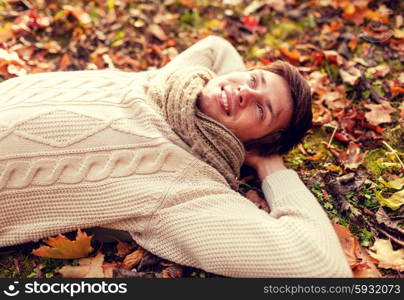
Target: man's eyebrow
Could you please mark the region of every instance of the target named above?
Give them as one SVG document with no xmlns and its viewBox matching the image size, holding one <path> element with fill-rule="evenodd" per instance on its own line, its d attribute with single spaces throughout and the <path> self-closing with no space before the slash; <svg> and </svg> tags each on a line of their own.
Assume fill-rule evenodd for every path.
<svg viewBox="0 0 404 300">
<path fill-rule="evenodd" d="M 271 124 L 274 117 L 274 113 L 272 105 L 270 99 L 269 95 L 268 97 L 268 101 L 266 101 L 267 105 L 268 108 L 271 114 Z M 265 73 L 261 70 L 260 69 L 259 74 L 260 82 L 262 86 L 265 86 L 267 84 L 266 81 L 264 74 Z"/>
</svg>

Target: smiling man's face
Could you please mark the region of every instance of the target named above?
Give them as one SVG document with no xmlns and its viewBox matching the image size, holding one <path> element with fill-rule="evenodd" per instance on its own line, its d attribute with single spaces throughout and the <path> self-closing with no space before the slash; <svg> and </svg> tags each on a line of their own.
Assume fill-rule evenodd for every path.
<svg viewBox="0 0 404 300">
<path fill-rule="evenodd" d="M 225 126 L 230 130 L 243 142 L 264 137 L 268 134 L 282 128 L 286 127 L 292 115 L 292 102 L 288 85 L 286 81 L 280 76 L 274 73 L 263 70 L 258 69 L 244 72 L 234 72 L 216 77 L 209 81 L 200 94 L 197 104 L 200 110 L 207 115 Z"/>
</svg>

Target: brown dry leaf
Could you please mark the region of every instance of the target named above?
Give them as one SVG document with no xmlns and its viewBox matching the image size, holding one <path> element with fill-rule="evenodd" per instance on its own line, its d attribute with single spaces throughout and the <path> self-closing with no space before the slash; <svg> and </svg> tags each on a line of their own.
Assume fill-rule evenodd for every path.
<svg viewBox="0 0 404 300">
<path fill-rule="evenodd" d="M 358 83 L 361 76 L 361 74 L 360 70 L 354 67 L 351 67 L 345 70 L 341 69 L 340 68 L 339 73 L 344 83 L 347 83 L 353 86 L 357 84 Z"/>
<path fill-rule="evenodd" d="M 147 29 L 150 34 L 151 34 L 161 41 L 166 41 L 168 38 L 166 34 L 161 27 L 157 24 L 150 24 Z"/>
<path fill-rule="evenodd" d="M 404 119 L 404 103 L 403 101 L 400 105 L 399 110 L 400 108 L 400 118 L 403 119 Z"/>
<path fill-rule="evenodd" d="M 345 96 L 338 92 L 326 92 L 326 93 L 322 95 L 321 100 L 324 101 L 331 110 L 343 109 L 350 105 L 350 101 L 344 97 Z"/>
<path fill-rule="evenodd" d="M 179 265 L 175 265 L 165 268 L 162 272 L 162 277 L 165 278 L 181 278 L 183 274 L 183 268 Z"/>
<path fill-rule="evenodd" d="M 140 261 L 142 257 L 143 257 L 149 253 L 145 250 L 141 248 L 138 249 L 132 253 L 126 256 L 123 262 L 122 267 L 126 269 L 130 269 Z"/>
<path fill-rule="evenodd" d="M 116 256 L 123 257 L 125 257 L 133 248 L 137 246 L 135 242 L 128 243 L 120 241 L 119 241 L 116 247 L 117 249 L 117 251 Z"/>
<path fill-rule="evenodd" d="M 78 260 L 79 266 L 74 266 L 66 265 L 61 268 L 58 272 L 65 278 L 104 278 L 103 264 L 104 260 L 104 255 L 99 251 L 95 257 L 83 258 Z"/>
<path fill-rule="evenodd" d="M 267 201 L 259 196 L 256 190 L 250 190 L 246 192 L 246 198 L 253 202 L 258 208 L 263 210 L 269 213 L 270 211 Z"/>
<path fill-rule="evenodd" d="M 346 152 L 342 152 L 340 158 L 342 162 L 347 169 L 356 169 L 360 166 L 359 165 L 363 163 L 366 153 L 361 153 L 361 148 L 356 143 L 350 142 L 348 146 L 348 148 Z"/>
<path fill-rule="evenodd" d="M 337 66 L 341 66 L 345 64 L 345 60 L 337 51 L 331 50 L 325 50 L 323 52 L 327 60 L 331 62 L 331 63 L 335 63 Z"/>
<path fill-rule="evenodd" d="M 364 106 L 369 109 L 370 109 L 370 111 L 365 113 L 365 117 L 368 121 L 371 124 L 376 126 L 382 123 L 389 123 L 392 121 L 391 117 L 391 113 L 395 112 L 395 110 L 388 101 L 382 100 L 381 99 L 381 104 L 365 104 Z"/>
<path fill-rule="evenodd" d="M 391 269 L 389 268 L 402 272 L 404 271 L 404 249 L 393 250 L 392 245 L 390 240 L 376 239 L 374 245 L 370 249 L 369 253 L 372 257 L 378 261 L 378 265 L 380 268 Z"/>
<path fill-rule="evenodd" d="M 390 67 L 387 65 L 379 65 L 374 68 L 374 76 L 381 78 L 381 77 L 385 77 L 390 71 Z"/>
<path fill-rule="evenodd" d="M 91 241 L 93 236 L 89 236 L 84 232 L 79 229 L 76 236 L 76 238 L 73 242 L 61 234 L 56 237 L 43 241 L 51 247 L 43 245 L 36 249 L 32 250 L 32 254 L 43 257 L 55 258 L 72 259 L 76 258 L 87 257 L 88 255 L 93 249 L 91 246 Z"/>
<path fill-rule="evenodd" d="M 360 245 L 357 239 L 353 236 L 348 227 L 343 226 L 338 224 L 333 224 L 336 233 L 338 237 L 345 254 L 347 261 L 353 272 L 355 278 L 382 277 L 380 273 L 377 269 L 374 262 L 375 262 L 366 252 Z"/>
<path fill-rule="evenodd" d="M 331 122 L 332 118 L 331 112 L 327 109 L 319 102 L 317 101 L 318 102 L 314 102 L 312 107 L 313 115 L 313 120 L 312 120 L 314 125 L 322 125 Z"/>
<path fill-rule="evenodd" d="M 314 93 L 318 93 L 318 91 L 325 90 L 323 91 L 327 90 L 327 87 L 326 86 L 329 80 L 327 74 L 319 72 L 320 71 L 315 71 L 311 73 L 310 73 L 308 81 L 311 88 L 311 92 Z"/>
<path fill-rule="evenodd" d="M 88 14 L 79 6 L 64 5 L 63 8 L 64 10 L 72 15 L 83 25 L 87 25 L 91 23 L 91 18 L 89 14 Z"/>
<path fill-rule="evenodd" d="M 64 70 L 66 69 L 69 64 L 70 66 L 71 60 L 68 54 L 66 53 L 65 53 L 62 58 L 60 62 L 60 70 Z"/>
<path fill-rule="evenodd" d="M 103 263 L 102 267 L 104 275 L 104 278 L 113 278 L 113 271 L 118 268 L 119 264 L 120 263 L 114 262 L 112 263 Z"/>
</svg>

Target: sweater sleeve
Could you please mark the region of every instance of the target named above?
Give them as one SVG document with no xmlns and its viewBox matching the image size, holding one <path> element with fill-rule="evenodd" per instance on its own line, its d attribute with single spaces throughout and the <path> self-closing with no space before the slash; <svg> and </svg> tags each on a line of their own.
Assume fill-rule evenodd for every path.
<svg viewBox="0 0 404 300">
<path fill-rule="evenodd" d="M 144 235 L 138 237 L 145 248 L 159 256 L 181 264 L 200 268 L 206 271 L 230 277 L 353 277 L 335 233 L 328 218 L 317 201 L 293 170 L 282 170 L 268 176 L 263 183 L 263 190 L 272 210 L 270 214 L 258 209 L 252 202 L 228 188 L 221 187 L 219 182 L 209 184 L 209 188 L 194 182 L 191 192 L 183 196 L 188 197 L 186 202 L 159 210 L 153 217 L 148 230 Z"/>
<path fill-rule="evenodd" d="M 241 57 L 233 46 L 226 40 L 217 36 L 209 36 L 199 41 L 173 59 L 171 62 L 166 65 L 163 69 L 168 69 L 170 70 L 185 66 L 194 66 L 199 65 L 207 68 L 219 75 L 229 73 L 235 71 L 245 71 L 246 68 Z"/>
</svg>

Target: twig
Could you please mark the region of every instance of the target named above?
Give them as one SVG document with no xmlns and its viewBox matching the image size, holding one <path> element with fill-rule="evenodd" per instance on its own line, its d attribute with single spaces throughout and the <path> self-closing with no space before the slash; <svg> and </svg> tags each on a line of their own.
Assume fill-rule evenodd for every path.
<svg viewBox="0 0 404 300">
<path fill-rule="evenodd" d="M 328 143 L 328 147 L 332 146 L 331 145 L 331 143 L 338 128 L 338 125 L 336 125 L 330 139 Z"/>
<path fill-rule="evenodd" d="M 404 164 L 401 160 L 398 154 L 397 155 L 397 151 L 390 146 L 387 142 L 383 141 L 381 142 L 395 155 L 400 163 L 401 167 L 404 168 Z"/>
</svg>

